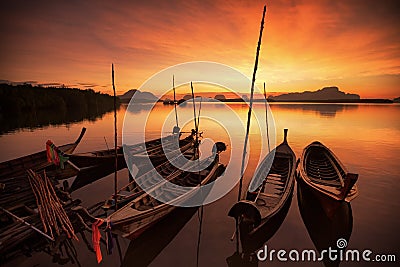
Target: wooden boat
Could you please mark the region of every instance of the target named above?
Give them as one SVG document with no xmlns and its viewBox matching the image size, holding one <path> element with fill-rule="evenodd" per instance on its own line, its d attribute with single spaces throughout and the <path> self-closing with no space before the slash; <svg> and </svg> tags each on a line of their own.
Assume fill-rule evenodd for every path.
<svg viewBox="0 0 400 267">
<path fill-rule="evenodd" d="M 150 188 L 156 185 L 159 181 L 157 175 L 157 173 L 161 175 L 165 180 L 175 177 L 178 173 L 182 173 L 183 171 L 179 169 L 176 165 L 174 161 L 178 161 L 182 155 L 180 154 L 171 159 L 171 161 L 167 160 L 155 167 L 148 170 L 137 177 L 129 183 L 118 190 L 117 195 L 117 207 L 122 207 L 132 200 L 146 192 L 138 185 L 137 181 L 142 184 L 146 186 L 146 188 Z M 115 199 L 114 194 L 107 199 L 102 207 L 105 211 L 115 207 Z M 194 158 L 193 146 L 191 146 L 192 149 L 186 147 L 181 151 L 186 158 L 190 160 Z M 172 173 L 175 175 L 170 175 Z"/>
<path fill-rule="evenodd" d="M 149 163 L 147 159 L 151 159 L 150 160 L 153 166 L 149 166 L 151 167 L 156 166 L 163 163 L 169 159 L 175 158 L 177 156 L 191 148 L 193 148 L 194 142 L 194 133 L 193 133 L 183 139 L 179 140 L 179 143 L 172 139 L 167 140 L 161 145 L 150 150 L 146 150 L 141 152 L 132 152 L 129 149 L 129 156 L 128 156 L 130 163 L 136 165 L 137 168 L 139 168 L 139 175 L 149 169 L 143 167 Z M 176 134 L 172 136 L 177 136 Z"/>
<path fill-rule="evenodd" d="M 189 136 L 179 141 L 181 148 L 170 151 L 170 144 L 163 147 L 160 146 L 149 155 L 147 155 L 151 162 L 147 161 L 140 162 L 139 160 L 133 160 L 139 171 L 138 170 L 137 176 L 142 175 L 154 168 L 159 168 L 156 166 L 164 166 L 167 160 L 167 154 L 169 159 L 170 159 L 181 153 L 184 153 L 192 147 L 193 147 L 193 138 Z M 103 164 L 91 166 L 81 169 L 77 175 L 68 191 L 72 192 L 98 180 L 114 172 L 115 171 L 114 162 L 115 158 L 107 163 L 109 164 Z M 120 200 L 125 202 L 130 200 L 131 193 L 130 191 L 134 192 L 136 187 L 135 181 L 132 181 L 120 189 L 118 194 L 125 196 Z M 117 170 L 119 170 L 127 167 L 124 157 L 118 157 L 118 166 Z M 107 205 L 114 207 L 114 199 L 112 195 L 109 201 L 107 201 L 103 209 L 108 209 Z M 133 157 L 139 156 L 143 154 L 133 155 Z M 175 149 L 176 145 L 173 146 Z"/>
<path fill-rule="evenodd" d="M 211 157 L 204 161 L 203 164 L 208 167 L 199 172 L 181 171 L 179 170 L 170 174 L 167 179 L 171 182 L 167 184 L 167 180 L 158 184 L 150 190 L 159 197 L 167 200 L 166 203 L 161 202 L 151 196 L 148 192 L 139 196 L 130 202 L 125 206 L 112 214 L 107 219 L 112 223 L 112 231 L 117 234 L 129 239 L 135 239 L 143 232 L 175 209 L 177 204 L 185 203 L 190 198 L 197 194 L 199 187 L 206 184 L 216 177 L 218 167 L 220 166 L 218 153 L 214 159 Z"/>
<path fill-rule="evenodd" d="M 340 204 L 333 218 L 330 218 L 326 215 L 322 206 L 318 198 L 311 192 L 310 193 L 311 188 L 303 183 L 297 183 L 297 193 L 298 205 L 302 220 L 315 247 L 320 253 L 330 247 L 334 249 L 338 249 L 338 240 L 343 239 L 348 242 L 351 236 L 353 227 L 353 218 L 351 204 L 345 201 L 340 202 Z M 329 257 L 324 257 L 323 262 L 325 266 L 339 266 L 340 262 L 339 256 L 336 260 L 330 260 Z M 343 251 L 347 246 L 343 246 Z"/>
<path fill-rule="evenodd" d="M 37 172 L 42 171 L 47 168 L 52 167 L 53 163 L 47 161 L 47 157 L 46 150 L 39 152 L 18 158 L 0 163 L 0 180 L 10 177 L 13 177 L 21 175 L 25 175 L 27 170 L 31 169 Z M 76 148 L 80 142 L 86 131 L 86 128 L 82 128 L 80 135 L 74 143 L 67 144 L 59 146 L 58 147 L 62 152 L 67 153 L 73 153 Z"/>
<path fill-rule="evenodd" d="M 291 197 L 293 192 L 296 168 L 296 156 L 290 147 L 287 142 L 287 129 L 284 129 L 284 141 L 265 157 L 257 169 L 250 185 L 250 188 L 256 188 L 255 191 L 248 191 L 246 199 L 238 202 L 230 209 L 228 215 L 238 220 L 241 231 L 241 236 L 251 236 L 256 234 L 261 227 L 265 224 L 283 208 L 285 204 Z M 242 233 L 244 228 L 246 233 Z M 245 225 L 248 227 L 243 227 Z"/>
<path fill-rule="evenodd" d="M 57 243 L 49 242 L 48 240 L 30 227 L 6 213 L 3 210 L 0 214 L 0 256 L 1 264 L 5 266 L 8 261 L 24 255 L 26 256 L 41 251 L 48 251 L 54 248 L 56 253 L 60 253 L 59 249 L 65 240 L 69 240 L 64 237 L 60 239 L 59 238 Z M 11 207 L 6 209 L 38 229 L 44 232 L 42 221 L 36 205 L 34 204 L 30 206 L 20 204 L 22 205 Z M 75 213 L 71 212 L 72 208 L 80 204 L 81 200 L 72 200 L 74 201 L 63 202 L 63 207 L 67 213 L 68 217 L 74 218 Z M 79 224 L 74 225 L 78 228 Z M 26 254 L 28 250 L 30 254 Z M 33 195 L 32 190 L 31 193 Z"/>
<path fill-rule="evenodd" d="M 122 169 L 127 167 L 125 159 L 124 152 L 132 156 L 138 157 L 141 155 L 146 155 L 155 164 L 165 159 L 165 155 L 164 150 L 171 146 L 176 138 L 179 138 L 179 135 L 169 135 L 169 136 L 133 145 L 121 147 L 117 147 L 118 169 Z M 106 150 L 102 150 L 68 155 L 70 161 L 80 168 L 97 167 L 108 165 L 115 165 L 115 149 L 108 149 Z M 184 139 L 179 141 L 181 146 L 187 145 L 193 140 L 193 136 L 189 136 Z"/>
<path fill-rule="evenodd" d="M 349 173 L 345 167 L 331 150 L 319 142 L 313 142 L 304 149 L 299 166 L 298 176 L 298 181 L 310 187 L 312 193 L 318 197 L 326 213 L 329 217 L 333 216 L 341 201 L 351 202 L 358 194 L 356 183 L 359 174 Z"/>
</svg>

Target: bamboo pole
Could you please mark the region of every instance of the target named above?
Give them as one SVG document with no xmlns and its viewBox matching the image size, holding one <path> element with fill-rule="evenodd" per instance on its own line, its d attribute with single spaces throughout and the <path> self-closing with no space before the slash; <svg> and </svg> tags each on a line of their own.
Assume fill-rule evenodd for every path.
<svg viewBox="0 0 400 267">
<path fill-rule="evenodd" d="M 194 145 L 195 150 L 194 152 L 196 158 L 196 154 L 198 157 L 198 125 L 196 117 L 196 109 L 195 100 L 194 89 L 191 81 L 191 91 L 192 95 L 193 109 L 194 118 L 195 132 L 196 135 L 195 140 L 195 147 Z"/>
<path fill-rule="evenodd" d="M 268 143 L 268 154 L 270 151 L 270 147 L 269 132 L 268 115 L 268 106 L 266 92 L 266 85 L 264 81 L 263 91 L 265 102 L 265 108 L 266 124 L 267 141 Z"/>
<path fill-rule="evenodd" d="M 197 136 L 197 124 L 196 113 L 195 100 L 194 89 L 191 81 L 191 90 L 192 98 L 193 106 L 194 122 L 196 133 Z"/>
<path fill-rule="evenodd" d="M 258 43 L 256 54 L 254 69 L 253 74 L 251 88 L 250 97 L 250 101 L 248 113 L 247 122 L 246 134 L 244 144 L 244 148 L 242 157 L 241 174 L 239 187 L 238 200 L 239 202 L 241 199 L 241 194 L 243 179 L 245 160 L 246 155 L 247 151 L 248 140 L 250 127 L 251 118 L 253 101 L 254 89 L 255 82 L 257 69 L 258 67 L 258 61 L 260 48 L 261 46 L 262 34 L 264 26 L 264 21 L 266 10 L 266 6 L 264 6 L 262 20 L 261 22 L 259 38 Z"/>
<path fill-rule="evenodd" d="M 238 201 L 242 200 L 241 199 L 241 193 L 243 184 L 244 168 L 248 142 L 249 136 L 251 118 L 252 108 L 253 102 L 254 88 L 255 81 L 258 64 L 259 53 L 261 45 L 262 35 L 262 34 L 264 27 L 264 22 L 266 11 L 266 6 L 264 6 L 260 29 L 255 61 L 252 80 L 250 96 L 250 101 L 247 120 L 246 136 L 245 137 L 242 159 L 240 177 L 238 195 Z M 235 229 L 236 237 L 236 250 L 239 251 L 239 222 L 237 218 L 236 220 L 236 231 Z"/>
<path fill-rule="evenodd" d="M 44 231 L 49 233 L 52 238 L 53 236 L 53 229 L 58 237 L 62 232 L 63 230 L 69 238 L 73 238 L 78 240 L 77 236 L 75 235 L 73 226 L 67 215 L 63 205 L 57 195 L 53 186 L 44 171 L 43 177 L 42 177 L 31 170 L 28 170 L 28 175 L 29 181 L 36 199 L 40 215 L 40 218 L 44 227 Z"/>
<path fill-rule="evenodd" d="M 114 66 L 112 63 L 112 84 L 114 96 L 114 145 L 115 161 L 114 180 L 114 199 L 115 203 L 114 208 L 116 211 L 118 207 L 117 202 L 117 190 L 118 192 L 117 186 L 118 188 L 117 181 L 117 172 L 118 166 L 117 147 L 117 120 L 116 101 L 116 94 L 114 78 Z"/>
<path fill-rule="evenodd" d="M 178 118 L 177 109 L 176 105 L 177 105 L 176 97 L 176 93 L 174 79 L 174 74 L 173 76 L 173 85 L 174 101 L 175 116 L 176 122 L 176 126 L 179 127 L 178 122 Z"/>
</svg>

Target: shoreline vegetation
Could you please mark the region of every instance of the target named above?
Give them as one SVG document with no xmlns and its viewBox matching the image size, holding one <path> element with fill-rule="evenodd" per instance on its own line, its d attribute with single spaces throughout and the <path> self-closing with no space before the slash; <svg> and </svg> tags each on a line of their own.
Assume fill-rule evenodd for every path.
<svg viewBox="0 0 400 267">
<path fill-rule="evenodd" d="M 91 89 L 82 90 L 77 88 L 33 86 L 29 84 L 18 85 L 0 84 L 0 134 L 10 132 L 22 128 L 36 128 L 51 125 L 58 125 L 71 123 L 85 120 L 94 121 L 100 118 L 105 114 L 113 110 L 113 96 L 95 91 Z M 117 108 L 119 108 L 120 102 L 117 98 Z"/>
<path fill-rule="evenodd" d="M 113 96 L 104 93 L 96 92 L 92 89 L 86 89 L 84 90 L 76 88 L 58 87 L 51 87 L 33 86 L 30 84 L 16 85 L 4 84 L 0 84 L 0 113 L 6 113 L 11 112 L 15 113 L 36 110 L 68 110 L 74 108 L 78 108 L 83 111 L 96 109 L 111 110 L 113 109 Z"/>
</svg>

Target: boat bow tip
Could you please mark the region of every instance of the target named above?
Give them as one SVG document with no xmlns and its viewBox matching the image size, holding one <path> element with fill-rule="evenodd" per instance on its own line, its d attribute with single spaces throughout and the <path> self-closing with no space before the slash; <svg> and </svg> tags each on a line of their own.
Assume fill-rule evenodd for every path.
<svg viewBox="0 0 400 267">
<path fill-rule="evenodd" d="M 87 127 L 83 127 L 80 134 L 78 138 L 75 142 L 75 144 L 79 144 L 85 133 L 87 129 L 85 128 Z"/>
</svg>

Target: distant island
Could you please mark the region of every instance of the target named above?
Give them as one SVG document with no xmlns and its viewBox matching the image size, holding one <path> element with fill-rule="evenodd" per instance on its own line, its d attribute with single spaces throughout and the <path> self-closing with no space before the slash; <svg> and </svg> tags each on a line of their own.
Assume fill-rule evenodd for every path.
<svg viewBox="0 0 400 267">
<path fill-rule="evenodd" d="M 160 100 L 155 95 L 150 92 L 141 92 L 140 90 L 136 89 L 130 89 L 130 90 L 126 92 L 122 95 L 118 96 L 121 102 L 124 103 L 129 103 L 129 102 L 134 95 L 135 97 L 135 101 L 140 102 L 146 103 L 147 102 L 154 102 Z"/>
<path fill-rule="evenodd" d="M 267 100 L 274 101 L 328 101 L 349 100 L 353 100 L 357 101 L 360 100 L 360 95 L 347 93 L 340 91 L 338 87 L 333 86 L 331 87 L 325 87 L 316 91 L 307 91 L 299 93 L 298 92 L 279 95 L 274 97 L 270 96 Z"/>
<path fill-rule="evenodd" d="M 268 102 L 295 102 L 326 103 L 387 103 L 400 102 L 400 98 L 395 98 L 394 100 L 388 99 L 361 99 L 358 94 L 347 93 L 339 90 L 338 86 L 330 86 L 314 91 L 308 91 L 291 93 L 287 93 L 275 96 L 268 96 Z M 121 103 L 127 103 L 135 94 L 135 100 L 142 103 L 159 101 L 165 104 L 173 104 L 173 100 L 170 98 L 160 98 L 160 99 L 150 92 L 142 92 L 136 89 L 132 89 L 119 96 Z M 223 93 L 213 92 L 208 92 L 205 96 L 203 95 L 203 102 L 213 102 L 217 101 L 224 102 L 242 102 L 249 101 L 248 95 L 243 95 L 242 98 L 237 97 L 235 98 L 228 98 Z M 177 102 L 180 103 L 192 99 L 191 95 L 188 94 L 177 97 Z M 263 102 L 264 98 L 259 97 L 254 99 L 254 102 Z M 202 96 L 199 93 L 197 97 Z"/>
<path fill-rule="evenodd" d="M 359 95 L 357 94 L 346 93 L 339 90 L 339 88 L 335 86 L 325 87 L 316 91 L 306 91 L 299 93 L 289 93 L 276 96 L 272 96 L 268 97 L 268 102 L 300 102 L 323 103 L 393 103 L 393 100 L 387 99 L 361 99 Z"/>
</svg>

